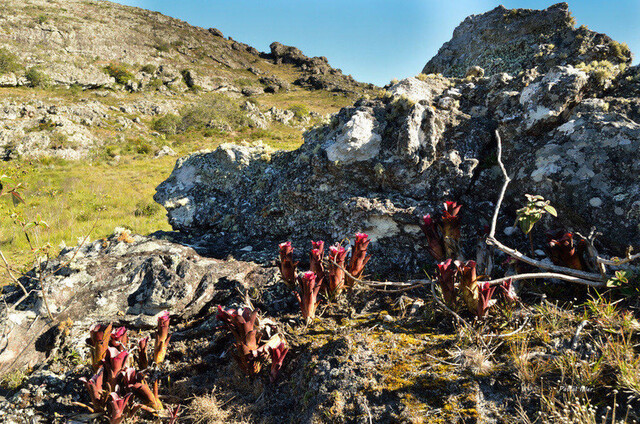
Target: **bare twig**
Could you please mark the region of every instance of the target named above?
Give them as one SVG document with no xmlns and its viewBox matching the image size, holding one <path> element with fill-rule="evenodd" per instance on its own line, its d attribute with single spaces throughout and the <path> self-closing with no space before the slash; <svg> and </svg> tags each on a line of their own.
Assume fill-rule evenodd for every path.
<svg viewBox="0 0 640 424">
<path fill-rule="evenodd" d="M 604 285 L 600 282 L 598 282 L 558 273 L 528 273 L 524 274 L 516 274 L 511 276 L 485 281 L 482 283 L 486 284 L 488 283 L 492 286 L 501 284 L 506 281 L 513 280 L 511 281 L 542 278 L 547 279 L 557 279 L 580 284 L 587 285 L 593 287 L 601 287 Z"/>
<path fill-rule="evenodd" d="M 598 257 L 597 258 L 597 262 L 601 264 L 612 266 L 616 266 L 621 265 L 640 259 L 640 253 L 633 255 L 628 254 L 624 259 L 616 258 L 616 257 L 609 259 Z"/>
<path fill-rule="evenodd" d="M 399 292 L 411 290 L 411 289 L 421 287 L 429 284 L 431 280 L 409 280 L 406 282 L 385 282 L 366 280 L 357 278 L 351 274 L 342 266 L 334 261 L 335 260 L 325 258 L 325 264 L 332 264 L 340 269 L 350 278 L 354 281 L 367 287 L 377 291 L 390 292 Z M 386 289 L 386 287 L 393 287 L 393 289 Z"/>
<path fill-rule="evenodd" d="M 1 250 L 0 253 L 0 258 L 1 258 L 3 262 L 7 272 L 11 280 L 15 283 L 21 288 L 25 295 L 28 295 L 27 291 L 23 284 L 14 276 L 11 270 L 11 268 Z"/>
<path fill-rule="evenodd" d="M 575 351 L 577 348 L 578 343 L 580 334 L 584 328 L 588 323 L 588 320 L 583 320 L 578 325 L 575 333 L 571 343 L 571 349 Z"/>
<path fill-rule="evenodd" d="M 468 323 L 461 317 L 442 302 L 437 295 L 435 291 L 435 283 L 432 279 L 431 284 L 431 289 L 432 295 L 435 300 L 441 308 L 442 308 L 451 314 L 456 320 L 458 322 L 462 324 L 466 327 L 472 330 L 472 326 Z"/>
<path fill-rule="evenodd" d="M 498 216 L 508 185 L 511 180 L 502 161 L 502 145 L 500 135 L 496 129 L 497 149 L 497 159 L 505 179 L 500 195 L 496 204 L 492 221 L 489 235 L 486 240 L 487 244 L 492 245 L 512 257 L 516 259 L 542 269 L 548 270 L 560 274 L 576 277 L 581 280 L 589 280 L 597 283 L 589 284 L 596 287 L 601 287 L 605 285 L 601 275 L 550 264 L 530 258 L 514 249 L 508 247 L 498 241 L 495 237 Z"/>
<path fill-rule="evenodd" d="M 520 332 L 525 328 L 529 321 L 529 317 L 526 317 L 522 325 L 517 329 L 509 333 L 503 334 L 491 335 L 493 334 L 486 335 L 486 337 L 503 338 L 511 337 L 512 336 Z"/>
</svg>

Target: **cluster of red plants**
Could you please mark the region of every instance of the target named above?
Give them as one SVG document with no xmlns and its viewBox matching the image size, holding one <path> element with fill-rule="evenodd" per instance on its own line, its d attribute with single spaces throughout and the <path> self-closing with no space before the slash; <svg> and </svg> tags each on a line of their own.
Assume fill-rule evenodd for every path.
<svg viewBox="0 0 640 424">
<path fill-rule="evenodd" d="M 444 205 L 444 210 L 442 216 L 433 218 L 430 214 L 424 215 L 421 227 L 427 239 L 427 250 L 437 263 L 437 280 L 441 289 L 445 303 L 450 307 L 454 306 L 459 293 L 470 312 L 481 318 L 486 316 L 489 308 L 497 302 L 493 297 L 496 287 L 483 283 L 477 273 L 475 260 L 462 261 L 459 248 L 461 235 L 460 226 L 460 213 L 462 205 L 448 200 Z M 513 303 L 517 299 L 510 280 L 499 286 L 504 298 L 508 302 Z"/>
<path fill-rule="evenodd" d="M 158 379 L 151 383 L 147 380 L 150 364 L 147 347 L 150 336 L 138 340 L 135 347 L 131 348 L 126 327 L 119 327 L 114 330 L 112 324 L 94 324 L 90 329 L 90 335 L 87 341 L 91 350 L 92 367 L 95 373 L 90 379 L 81 378 L 91 399 L 91 405 L 83 405 L 94 413 L 103 413 L 111 424 L 117 424 L 134 415 L 141 409 L 154 413 L 164 410 L 158 394 Z M 168 333 L 170 320 L 168 312 L 164 312 L 158 317 L 153 354 L 153 364 L 160 365 L 165 357 L 170 337 Z M 177 413 L 177 408 L 172 413 L 174 420 Z"/>
<path fill-rule="evenodd" d="M 342 293 L 345 288 L 352 289 L 357 279 L 361 278 L 365 266 L 371 258 L 367 251 L 370 241 L 368 235 L 363 233 L 356 233 L 348 265 L 347 260 L 348 251 L 339 244 L 330 246 L 327 254 L 324 249 L 325 243 L 321 241 L 312 241 L 312 248 L 310 254 L 310 270 L 298 275 L 297 268 L 299 261 L 293 261 L 293 248 L 290 241 L 279 244 L 279 255 L 280 259 L 278 264 L 282 279 L 295 294 L 299 302 L 303 318 L 307 324 L 314 318 L 319 301 L 319 295 L 321 291 L 332 299 Z"/>
<path fill-rule="evenodd" d="M 493 297 L 497 288 L 507 303 L 513 304 L 518 300 L 510 279 L 498 286 L 494 286 L 482 281 L 482 276 L 477 276 L 476 261 L 461 261 L 459 245 L 461 236 L 459 216 L 462 205 L 447 200 L 444 204 L 444 210 L 442 216 L 433 218 L 430 214 L 424 215 L 421 227 L 427 239 L 427 250 L 437 263 L 437 278 L 445 303 L 452 308 L 459 293 L 470 312 L 479 317 L 485 317 L 490 307 L 497 302 Z M 547 234 L 547 250 L 552 261 L 556 265 L 562 266 L 579 270 L 589 270 L 588 262 L 586 258 L 587 242 L 581 238 L 577 240 L 572 233 L 562 230 Z"/>
<path fill-rule="evenodd" d="M 233 309 L 226 310 L 222 306 L 218 305 L 217 319 L 222 322 L 224 326 L 235 338 L 233 355 L 239 366 L 247 375 L 254 376 L 258 374 L 266 362 L 271 361 L 270 377 L 271 381 L 275 381 L 281 368 L 288 349 L 282 336 L 275 334 L 265 342 L 261 342 L 268 333 L 266 326 L 258 326 L 258 311 L 247 308 L 237 310 Z"/>
<path fill-rule="evenodd" d="M 563 230 L 547 233 L 547 249 L 550 258 L 554 264 L 578 270 L 591 270 L 586 259 L 587 247 L 587 243 L 584 239 L 580 238 L 576 240 L 573 234 Z"/>
</svg>

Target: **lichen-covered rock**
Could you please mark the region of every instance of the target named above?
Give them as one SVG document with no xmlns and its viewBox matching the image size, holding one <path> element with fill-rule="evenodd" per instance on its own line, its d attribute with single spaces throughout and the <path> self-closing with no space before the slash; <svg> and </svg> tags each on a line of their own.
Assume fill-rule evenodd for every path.
<svg viewBox="0 0 640 424">
<path fill-rule="evenodd" d="M 570 66 L 551 69 L 540 81 L 533 83 L 523 89 L 520 95 L 520 102 L 523 106 L 525 111 L 524 124 L 527 130 L 541 126 L 551 126 L 555 123 L 563 120 L 561 114 L 565 114 L 580 101 L 583 89 L 589 80 L 587 74 Z"/>
<path fill-rule="evenodd" d="M 570 64 L 588 63 L 595 60 L 607 60 L 614 64 L 631 63 L 631 54 L 627 46 L 619 43 L 607 36 L 590 30 L 583 26 L 575 29 L 575 21 L 570 12 L 567 3 L 558 3 L 544 10 L 518 9 L 507 9 L 502 5 L 486 13 L 467 17 L 454 31 L 452 39 L 443 45 L 435 56 L 425 66 L 422 73 L 439 73 L 451 77 L 464 77 L 471 66 L 480 66 L 489 75 L 501 72 L 505 72 L 513 74 L 536 67 L 544 71 L 554 66 Z"/>
<path fill-rule="evenodd" d="M 227 252 L 250 244 L 261 252 L 275 252 L 278 243 L 290 239 L 303 250 L 313 238 L 335 243 L 361 230 L 373 235 L 372 253 L 385 259 L 373 260 L 368 265 L 371 271 L 416 273 L 429 258 L 420 246 L 421 237 L 418 225 L 422 213 L 438 213 L 442 200 L 455 200 L 463 203 L 464 246 L 469 256 L 490 217 L 503 180 L 496 163 L 494 131 L 498 129 L 502 136 L 506 167 L 515 180 L 506 196 L 504 224 L 511 226 L 514 210 L 521 206 L 525 193 L 541 194 L 559 208 L 560 217 L 555 223 L 587 235 L 593 225 L 602 233 L 601 244 L 621 255 L 628 244 L 640 244 L 640 194 L 638 190 L 640 138 L 638 118 L 634 105 L 638 104 L 636 70 L 613 73 L 607 90 L 587 67 L 553 66 L 546 73 L 533 69 L 516 76 L 504 73 L 460 79 L 426 75 L 392 84 L 384 96 L 371 100 L 363 99 L 333 116 L 331 122 L 307 132 L 303 146 L 294 152 L 267 152 L 264 146 L 223 146 L 216 151 L 198 153 L 179 160 L 171 176 L 157 188 L 155 199 L 166 207 L 171 225 Z"/>
<path fill-rule="evenodd" d="M 117 321 L 131 327 L 148 328 L 153 326 L 159 313 L 167 309 L 174 315 L 187 319 L 207 311 L 211 302 L 224 303 L 226 298 L 234 292 L 235 285 L 241 286 L 252 279 L 250 275 L 259 269 L 255 264 L 231 260 L 227 261 L 201 257 L 192 248 L 157 237 L 135 236 L 120 228 L 112 237 L 87 244 L 77 249 L 66 249 L 43 268 L 45 291 L 50 311 L 56 318 L 53 326 L 45 319 L 33 319 L 46 316 L 46 307 L 41 297 L 33 293 L 14 310 L 1 317 L 8 327 L 1 340 L 3 348 L 0 354 L 0 377 L 9 371 L 35 365 L 44 359 L 53 346 L 33 345 L 33 339 L 50 330 L 55 337 L 55 325 L 68 320 L 80 333 L 78 344 L 82 341 L 86 331 L 94 322 Z M 8 304 L 13 304 L 23 293 L 16 287 L 6 286 L 0 296 Z M 36 279 L 24 278 L 24 284 L 30 289 L 35 288 Z"/>
</svg>

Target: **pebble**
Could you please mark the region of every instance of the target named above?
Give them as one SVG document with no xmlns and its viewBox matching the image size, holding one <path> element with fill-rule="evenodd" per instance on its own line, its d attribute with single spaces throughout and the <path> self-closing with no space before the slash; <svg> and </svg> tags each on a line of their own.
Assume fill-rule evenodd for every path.
<svg viewBox="0 0 640 424">
<path fill-rule="evenodd" d="M 593 207 L 600 207 L 602 204 L 602 200 L 598 197 L 594 197 L 589 200 L 589 204 Z"/>
<path fill-rule="evenodd" d="M 506 227 L 504 230 L 504 234 L 508 236 L 512 236 L 517 230 L 517 228 L 515 227 Z"/>
</svg>

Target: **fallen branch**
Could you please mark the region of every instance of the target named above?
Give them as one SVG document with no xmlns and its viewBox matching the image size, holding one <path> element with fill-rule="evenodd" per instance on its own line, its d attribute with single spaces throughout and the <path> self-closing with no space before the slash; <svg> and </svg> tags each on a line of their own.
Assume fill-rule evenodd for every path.
<svg viewBox="0 0 640 424">
<path fill-rule="evenodd" d="M 583 279 L 568 275 L 557 273 L 527 273 L 525 274 L 516 274 L 511 276 L 485 281 L 482 282 L 485 284 L 490 284 L 491 286 L 498 285 L 510 280 L 514 281 L 521 280 L 542 278 L 551 279 L 557 279 L 580 284 L 587 285 L 593 287 L 602 287 L 604 283 Z"/>
<path fill-rule="evenodd" d="M 623 259 L 618 258 L 614 257 L 610 259 L 602 258 L 597 256 L 597 262 L 604 265 L 617 266 L 621 265 L 640 259 L 640 253 L 633 255 L 629 254 Z"/>
<path fill-rule="evenodd" d="M 337 267 L 343 271 L 347 277 L 351 278 L 354 281 L 362 285 L 377 291 L 388 292 L 401 292 L 424 286 L 429 284 L 432 280 L 410 280 L 406 282 L 385 282 L 366 280 L 357 278 L 351 274 L 342 266 L 331 259 L 325 258 L 324 261 L 325 264 L 331 264 Z M 395 288 L 390 290 L 383 288 L 389 286 Z"/>
<path fill-rule="evenodd" d="M 497 149 L 497 160 L 505 179 L 501 192 L 495 207 L 489 235 L 486 240 L 486 243 L 493 246 L 514 258 L 518 260 L 529 264 L 541 269 L 552 271 L 560 276 L 552 277 L 569 281 L 564 277 L 577 277 L 577 280 L 571 282 L 583 283 L 586 280 L 593 282 L 590 286 L 597 287 L 602 287 L 606 284 L 601 275 L 550 264 L 530 258 L 514 249 L 508 247 L 498 241 L 495 237 L 498 215 L 508 186 L 511 180 L 502 161 L 502 145 L 500 135 L 496 129 Z"/>
</svg>

